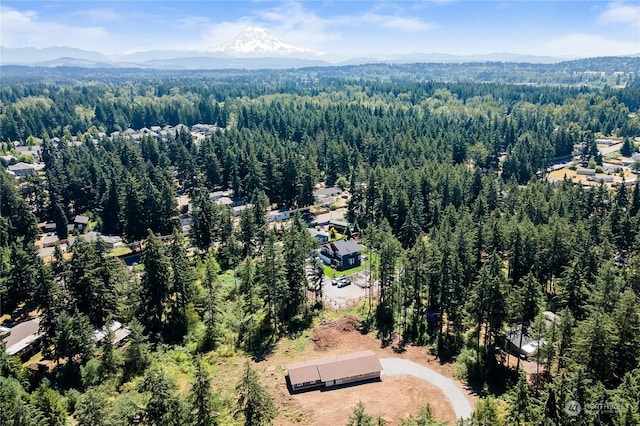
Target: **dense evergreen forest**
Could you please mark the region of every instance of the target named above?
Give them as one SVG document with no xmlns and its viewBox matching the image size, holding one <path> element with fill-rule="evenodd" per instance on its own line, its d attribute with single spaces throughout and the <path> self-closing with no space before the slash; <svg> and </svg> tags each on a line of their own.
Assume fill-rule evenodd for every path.
<svg viewBox="0 0 640 426">
<path fill-rule="evenodd" d="M 631 144 L 640 134 L 640 59 L 629 58 L 604 72 L 622 71 L 620 88 L 574 73 L 608 63 L 604 59 L 549 66 L 487 66 L 444 65 L 432 67 L 440 74 L 454 70 L 449 80 L 420 72 L 421 65 L 385 65 L 288 71 L 160 72 L 125 70 L 31 70 L 22 78 L 5 66 L 0 96 L 0 141 L 3 154 L 17 154 L 13 142 L 41 145 L 44 172 L 16 180 L 3 172 L 0 177 L 1 312 L 16 320 L 35 310 L 40 313 L 44 355 L 56 361 L 50 372 L 29 373 L 21 363 L 0 350 L 0 425 L 65 424 L 71 415 L 80 425 L 267 424 L 279 413 L 249 363 L 245 365 L 236 387 L 214 392 L 210 384 L 224 359 L 241 354 L 267 358 L 279 339 L 296 336 L 313 325 L 322 309 L 322 286 L 314 285 L 323 272 L 311 254 L 316 246 L 299 214 L 282 228 L 268 226 L 264 215 L 272 206 L 291 209 L 314 205 L 313 190 L 320 181 L 341 186 L 350 192 L 347 217 L 358 237 L 377 257 L 377 293 L 370 313 L 364 308 L 363 325 L 383 339 L 427 346 L 444 362 L 455 362 L 459 375 L 483 396 L 469 425 L 631 425 L 640 423 L 640 184 L 583 188 L 566 180 L 555 185 L 544 178 L 556 158 L 571 156 L 575 145 L 595 146 L 596 137 L 616 137 Z M 64 223 L 75 214 L 88 214 L 94 228 L 145 248 L 139 265 L 129 269 L 100 242 L 86 243 L 79 237 L 66 254 L 58 249 L 45 263 L 33 248 L 40 222 Z M 540 371 L 528 377 L 517 368 L 505 367 L 496 352 L 504 331 L 514 326 L 547 343 L 536 355 Z M 184 128 L 163 138 L 129 139 L 124 129 L 211 123 L 220 129 L 198 141 Z M 114 320 L 127 324 L 132 333 L 124 350 L 113 347 L 108 338 L 97 348 L 92 333 Z M 209 199 L 209 192 L 227 187 L 252 203 L 238 218 Z M 191 232 L 184 237 L 181 233 L 176 195 L 190 196 Z M 576 417 L 564 408 L 570 400 L 583 406 L 616 409 L 585 409 Z M 542 311 L 557 313 L 559 320 L 548 324 Z M 585 150 L 583 161 L 598 157 L 597 150 Z M 430 322 L 424 312 L 438 312 L 438 320 Z"/>
</svg>

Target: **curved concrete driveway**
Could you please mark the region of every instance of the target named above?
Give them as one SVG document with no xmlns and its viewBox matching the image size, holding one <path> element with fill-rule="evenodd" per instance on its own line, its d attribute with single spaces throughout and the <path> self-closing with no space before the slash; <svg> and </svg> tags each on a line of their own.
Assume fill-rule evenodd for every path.
<svg viewBox="0 0 640 426">
<path fill-rule="evenodd" d="M 426 367 L 409 360 L 398 358 L 382 358 L 380 361 L 383 368 L 383 373 L 390 376 L 395 375 L 410 375 L 427 381 L 439 388 L 449 400 L 453 408 L 457 418 L 469 418 L 473 412 L 473 408 L 463 392 L 452 380 Z"/>
</svg>

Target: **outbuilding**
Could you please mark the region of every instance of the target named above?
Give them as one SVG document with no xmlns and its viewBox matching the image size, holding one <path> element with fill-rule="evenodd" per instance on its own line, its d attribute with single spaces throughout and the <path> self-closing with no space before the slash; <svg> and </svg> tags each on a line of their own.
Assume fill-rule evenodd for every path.
<svg viewBox="0 0 640 426">
<path fill-rule="evenodd" d="M 377 356 L 372 350 L 363 351 L 335 356 L 289 365 L 287 367 L 289 381 L 292 391 L 316 388 L 326 388 L 341 385 L 379 379 L 381 378 L 382 366 Z"/>
</svg>

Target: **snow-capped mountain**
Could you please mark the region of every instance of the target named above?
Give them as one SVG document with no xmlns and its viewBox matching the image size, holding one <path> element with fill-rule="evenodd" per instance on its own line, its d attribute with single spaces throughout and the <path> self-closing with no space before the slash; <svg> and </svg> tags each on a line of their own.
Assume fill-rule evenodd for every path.
<svg viewBox="0 0 640 426">
<path fill-rule="evenodd" d="M 268 32 L 266 29 L 258 27 L 249 27 L 243 31 L 233 39 L 208 50 L 211 53 L 221 53 L 226 55 L 237 56 L 311 56 L 316 57 L 321 56 L 324 54 L 307 48 L 298 47 L 284 42 Z"/>
</svg>

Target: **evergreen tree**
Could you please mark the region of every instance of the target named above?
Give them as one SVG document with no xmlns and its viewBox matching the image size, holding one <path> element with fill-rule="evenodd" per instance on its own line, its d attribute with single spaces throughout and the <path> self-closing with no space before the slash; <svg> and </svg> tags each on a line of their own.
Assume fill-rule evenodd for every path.
<svg viewBox="0 0 640 426">
<path fill-rule="evenodd" d="M 110 182 L 108 192 L 102 202 L 102 212 L 101 216 L 102 222 L 102 233 L 109 235 L 119 235 L 123 232 L 122 208 L 122 204 L 116 181 L 115 179 Z"/>
<path fill-rule="evenodd" d="M 205 191 L 200 191 L 195 193 L 195 195 L 192 200 L 191 236 L 195 245 L 202 250 L 205 250 L 212 246 L 218 235 L 219 218 L 218 217 L 219 213 L 216 206 Z"/>
<path fill-rule="evenodd" d="M 247 361 L 245 365 L 239 381 L 236 386 L 237 400 L 236 416 L 242 414 L 245 426 L 256 426 L 269 425 L 275 417 L 278 412 L 271 396 L 261 383 L 257 373 Z"/>
<path fill-rule="evenodd" d="M 216 426 L 218 423 L 214 410 L 214 396 L 211 387 L 211 380 L 201 357 L 197 357 L 194 362 L 195 366 L 194 381 L 188 395 L 188 399 L 190 406 L 190 424 L 194 426 Z"/>
<path fill-rule="evenodd" d="M 54 217 L 54 221 L 56 225 L 56 232 L 58 239 L 62 240 L 66 240 L 68 237 L 68 221 L 65 213 L 61 204 L 56 202 L 54 209 L 53 215 Z"/>
<path fill-rule="evenodd" d="M 192 299 L 193 289 L 195 281 L 192 268 L 187 258 L 186 251 L 183 245 L 183 238 L 179 233 L 174 232 L 173 240 L 169 249 L 171 257 L 172 272 L 172 278 L 171 293 L 169 297 L 169 306 L 167 316 L 167 327 L 168 333 L 167 338 L 174 342 L 178 343 L 182 341 L 187 332 L 187 314 L 188 306 Z"/>
<path fill-rule="evenodd" d="M 614 370 L 616 379 L 621 380 L 625 374 L 638 367 L 640 360 L 640 309 L 637 302 L 636 297 L 632 290 L 628 289 L 622 293 L 622 294 L 612 315 L 616 329 L 617 340 L 613 350 L 613 358 Z"/>
<path fill-rule="evenodd" d="M 347 426 L 375 426 L 374 420 L 372 416 L 366 413 L 364 405 L 361 400 L 354 408 L 352 413 L 346 425 Z"/>
<path fill-rule="evenodd" d="M 42 271 L 43 265 L 42 261 L 38 256 L 33 245 L 28 245 L 23 247 L 19 245 L 12 245 L 10 249 L 9 263 L 11 266 L 8 274 L 7 287 L 2 302 L 4 306 L 3 312 L 13 312 L 21 306 L 27 310 L 38 284 L 38 277 L 42 276 Z"/>
<path fill-rule="evenodd" d="M 527 383 L 525 374 L 521 373 L 518 381 L 515 387 L 509 394 L 509 407 L 508 418 L 511 424 L 518 425 L 527 424 L 534 419 L 533 407 L 533 403 Z"/>
<path fill-rule="evenodd" d="M 56 390 L 51 387 L 49 382 L 46 379 L 30 396 L 30 402 L 43 416 L 47 424 L 53 426 L 63 426 L 67 424 L 67 414 L 66 401 L 62 395 Z"/>
<path fill-rule="evenodd" d="M 134 317 L 129 325 L 130 333 L 128 340 L 129 344 L 126 348 L 124 354 L 124 360 L 127 373 L 134 375 L 142 373 L 146 369 L 150 362 L 149 353 L 149 345 L 145 334 L 143 325 Z"/>
<path fill-rule="evenodd" d="M 471 425 L 476 426 L 502 426 L 505 424 L 495 399 L 490 396 L 479 400 L 473 413 L 471 419 Z"/>
<path fill-rule="evenodd" d="M 219 293 L 220 295 L 220 283 L 218 277 L 220 268 L 213 256 L 210 253 L 205 260 L 205 275 L 202 283 L 207 293 L 205 312 L 204 317 L 205 327 L 205 334 L 201 343 L 200 349 L 205 352 L 216 349 L 220 342 L 222 335 L 222 320 Z"/>
<path fill-rule="evenodd" d="M 79 397 L 75 407 L 74 417 L 78 422 L 79 425 L 88 426 L 104 426 L 108 425 L 107 418 L 108 409 L 107 402 L 108 395 L 104 390 L 99 387 L 92 387 L 88 389 Z"/>
<path fill-rule="evenodd" d="M 144 301 L 140 308 L 138 315 L 142 324 L 152 338 L 158 340 L 161 338 L 165 322 L 164 316 L 171 288 L 171 264 L 169 259 L 165 253 L 165 249 L 161 241 L 153 232 L 149 231 L 146 246 L 146 250 L 143 256 L 142 261 L 144 268 L 144 273 L 141 280 L 141 300 Z"/>
<path fill-rule="evenodd" d="M 57 360 L 65 358 L 68 360 L 79 360 L 81 364 L 93 356 L 94 351 L 93 328 L 87 316 L 81 313 L 76 312 L 72 314 L 64 311 L 59 314 L 56 325 L 55 336 L 53 339 L 54 355 Z"/>
<path fill-rule="evenodd" d="M 139 391 L 149 393 L 149 398 L 145 408 L 145 423 L 154 426 L 182 426 L 184 423 L 184 407 L 179 395 L 175 393 L 175 386 L 161 369 L 153 368 L 148 370 L 143 379 L 139 385 Z"/>
<path fill-rule="evenodd" d="M 524 335 L 528 334 L 530 326 L 533 320 L 540 311 L 542 297 L 542 293 L 539 284 L 531 272 L 524 277 L 522 287 L 514 292 L 512 319 L 516 321 L 520 331 L 520 340 L 519 347 L 521 347 Z M 517 369 L 519 371 L 520 359 L 518 356 Z"/>
<path fill-rule="evenodd" d="M 609 315 L 600 311 L 596 311 L 590 317 L 578 324 L 575 343 L 573 350 L 573 359 L 580 364 L 584 366 L 588 374 L 593 378 L 602 382 L 609 384 L 613 382 L 614 363 L 611 362 L 617 342 L 616 329 Z"/>
</svg>

